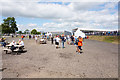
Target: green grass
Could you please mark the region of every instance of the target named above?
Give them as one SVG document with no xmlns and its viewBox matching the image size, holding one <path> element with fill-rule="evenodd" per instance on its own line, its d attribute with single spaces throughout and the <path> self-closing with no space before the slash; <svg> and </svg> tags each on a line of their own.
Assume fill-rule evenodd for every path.
<svg viewBox="0 0 120 80">
<path fill-rule="evenodd" d="M 120 40 L 119 42 L 120 38 L 120 36 L 89 36 L 90 41 L 91 40 L 95 40 L 102 41 L 110 43 L 120 44 Z"/>
</svg>

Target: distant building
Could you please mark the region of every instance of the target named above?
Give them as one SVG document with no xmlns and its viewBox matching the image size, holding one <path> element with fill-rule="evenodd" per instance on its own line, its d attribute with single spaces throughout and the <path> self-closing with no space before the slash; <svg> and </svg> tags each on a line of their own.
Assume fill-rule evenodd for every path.
<svg viewBox="0 0 120 80">
<path fill-rule="evenodd" d="M 68 31 L 53 31 L 55 32 L 51 32 L 53 36 L 58 35 L 63 35 L 61 34 L 68 35 L 72 35 L 72 33 Z"/>
<path fill-rule="evenodd" d="M 118 35 L 118 30 L 112 30 L 100 29 L 88 29 L 80 28 L 76 28 L 72 30 L 73 36 L 75 31 L 76 33 L 76 29 L 77 31 L 78 29 L 83 32 L 87 35 Z"/>
<path fill-rule="evenodd" d="M 61 31 L 54 31 L 56 32 L 51 32 L 53 36 L 58 35 L 60 35 L 64 33 Z"/>
<path fill-rule="evenodd" d="M 64 31 L 64 35 L 72 35 L 72 33 L 68 31 Z"/>
</svg>

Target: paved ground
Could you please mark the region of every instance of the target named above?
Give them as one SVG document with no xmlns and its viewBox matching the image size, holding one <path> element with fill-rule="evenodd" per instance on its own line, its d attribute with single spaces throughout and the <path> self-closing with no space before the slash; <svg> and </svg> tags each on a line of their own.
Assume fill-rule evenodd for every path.
<svg viewBox="0 0 120 80">
<path fill-rule="evenodd" d="M 22 55 L 14 55 L 2 53 L 3 68 L 4 68 L 2 76 L 4 78 L 46 78 L 112 78 L 117 78 L 118 76 L 118 45 L 114 44 L 96 41 L 90 40 L 85 40 L 84 42 L 83 49 L 83 53 L 81 54 L 76 54 L 75 49 L 76 51 L 75 46 L 71 45 L 65 45 L 66 47 L 65 49 L 59 48 L 61 49 L 55 49 L 55 46 L 50 44 L 50 42 L 47 43 L 49 44 L 36 44 L 34 40 L 25 40 L 25 47 L 28 51 L 25 53 L 20 54 Z M 11 41 L 11 39 L 8 40 Z M 19 39 L 14 39 L 17 40 Z"/>
<path fill-rule="evenodd" d="M 1 72 L 2 66 L 2 48 L 0 48 L 0 79 L 2 79 L 2 70 Z"/>
</svg>

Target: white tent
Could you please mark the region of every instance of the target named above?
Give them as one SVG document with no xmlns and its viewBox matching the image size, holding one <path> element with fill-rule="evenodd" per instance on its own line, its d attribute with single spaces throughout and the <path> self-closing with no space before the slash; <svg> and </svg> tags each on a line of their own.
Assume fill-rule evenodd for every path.
<svg viewBox="0 0 120 80">
<path fill-rule="evenodd" d="M 74 34 L 76 34 L 74 35 L 78 37 L 81 36 L 83 38 L 85 38 L 85 33 L 83 33 L 82 30 L 81 32 L 79 28 Z"/>
</svg>

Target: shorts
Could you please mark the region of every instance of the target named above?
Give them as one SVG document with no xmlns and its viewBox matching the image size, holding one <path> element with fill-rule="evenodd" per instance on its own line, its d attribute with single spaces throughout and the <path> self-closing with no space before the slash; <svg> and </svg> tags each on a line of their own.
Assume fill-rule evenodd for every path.
<svg viewBox="0 0 120 80">
<path fill-rule="evenodd" d="M 54 43 L 57 45 L 59 45 L 59 42 Z"/>
<path fill-rule="evenodd" d="M 78 47 L 81 51 L 81 46 L 79 46 Z"/>
</svg>

